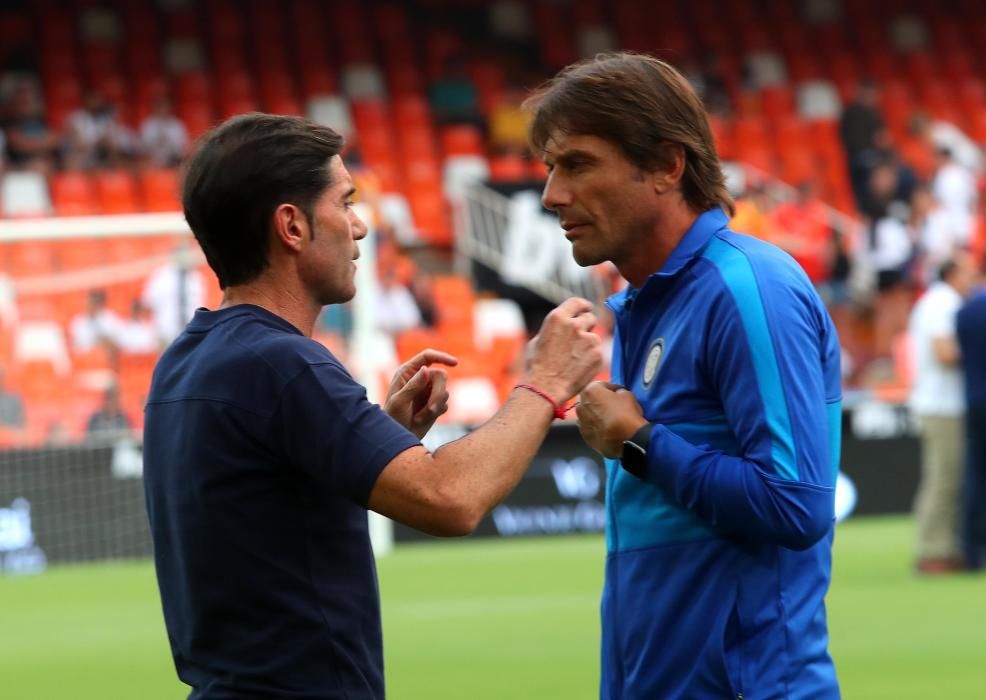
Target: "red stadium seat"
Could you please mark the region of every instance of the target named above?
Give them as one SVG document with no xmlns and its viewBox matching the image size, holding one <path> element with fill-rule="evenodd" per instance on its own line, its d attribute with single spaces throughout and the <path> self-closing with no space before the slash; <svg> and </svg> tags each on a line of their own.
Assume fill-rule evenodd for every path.
<svg viewBox="0 0 986 700">
<path fill-rule="evenodd" d="M 445 156 L 474 155 L 484 156 L 486 151 L 482 134 L 478 128 L 470 125 L 458 124 L 442 128 L 440 139 Z"/>
<path fill-rule="evenodd" d="M 451 246 L 452 240 L 452 232 L 446 202 L 440 188 L 436 187 L 409 187 L 408 198 L 416 230 L 423 240 L 434 245 L 445 247 Z"/>
<path fill-rule="evenodd" d="M 89 175 L 82 172 L 67 171 L 53 174 L 49 181 L 49 186 L 52 203 L 56 214 L 62 216 L 68 216 L 91 215 L 99 213 L 100 208 L 96 198 L 92 182 Z"/>
<path fill-rule="evenodd" d="M 527 163 L 522 156 L 515 154 L 502 155 L 494 156 L 489 159 L 490 175 L 491 182 L 521 182 L 529 178 Z"/>
<path fill-rule="evenodd" d="M 104 213 L 109 214 L 115 214 L 139 212 L 141 209 L 133 177 L 128 172 L 120 170 L 112 170 L 95 173 L 95 180 L 97 195 Z"/>
<path fill-rule="evenodd" d="M 143 202 L 145 210 L 151 212 L 175 212 L 182 211 L 182 207 L 179 197 L 179 180 L 177 171 L 172 169 L 148 169 L 142 171 L 138 174 Z"/>
</svg>

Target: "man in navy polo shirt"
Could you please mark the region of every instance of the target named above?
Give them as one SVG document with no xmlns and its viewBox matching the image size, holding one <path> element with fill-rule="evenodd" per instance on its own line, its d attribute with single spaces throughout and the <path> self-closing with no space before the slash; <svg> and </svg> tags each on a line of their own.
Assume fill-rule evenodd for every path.
<svg viewBox="0 0 986 700">
<path fill-rule="evenodd" d="M 967 565 L 970 569 L 979 570 L 986 564 L 986 286 L 981 286 L 959 310 L 956 321 L 956 331 L 963 373 L 966 404 L 965 442 L 966 448 L 966 472 L 963 491 L 962 544 Z M 986 283 L 986 276 L 981 275 L 980 281 Z"/>
<path fill-rule="evenodd" d="M 535 454 L 558 408 L 579 392 L 598 371 L 602 358 L 590 302 L 571 298 L 551 313 L 533 343 L 525 380 L 488 424 L 432 454 L 418 442 L 446 407 L 445 373 L 431 364 L 453 365 L 455 358 L 429 349 L 400 367 L 383 408 L 368 403 L 365 391 L 329 351 L 309 337 L 321 307 L 353 298 L 357 243 L 367 231 L 352 209 L 353 183 L 339 156 L 343 140 L 332 130 L 297 117 L 254 114 L 233 118 L 206 136 L 189 162 L 183 189 L 184 213 L 224 291 L 223 305 L 216 311 L 201 309 L 162 357 L 155 371 L 145 417 L 145 484 L 158 579 L 169 640 L 179 677 L 193 688 L 191 698 L 381 699 L 384 691 L 379 595 L 367 528 L 367 508 L 434 535 L 464 535 L 515 486 Z"/>
<path fill-rule="evenodd" d="M 612 363 L 613 383 L 593 383 L 581 395 L 578 417 L 584 440 L 607 458 L 607 561 L 602 606 L 601 696 L 608 700 L 736 698 L 838 698 L 839 690 L 827 643 L 824 597 L 830 580 L 834 487 L 840 453 L 841 397 L 838 342 L 833 324 L 807 276 L 787 253 L 759 240 L 729 231 L 727 213 L 733 210 L 704 110 L 688 82 L 668 64 L 646 56 L 614 53 L 567 68 L 533 97 L 532 143 L 549 168 L 543 203 L 558 213 L 576 261 L 584 266 L 610 260 L 631 285 L 609 301 L 616 324 Z"/>
</svg>

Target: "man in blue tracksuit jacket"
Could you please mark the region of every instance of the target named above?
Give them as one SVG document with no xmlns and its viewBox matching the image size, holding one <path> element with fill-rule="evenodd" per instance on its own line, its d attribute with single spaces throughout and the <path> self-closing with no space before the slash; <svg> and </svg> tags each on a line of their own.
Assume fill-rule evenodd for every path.
<svg viewBox="0 0 986 700">
<path fill-rule="evenodd" d="M 831 319 L 804 272 L 790 256 L 770 244 L 729 231 L 727 214 L 732 208 L 701 102 L 680 75 L 664 62 L 642 56 L 616 53 L 569 67 L 535 95 L 531 142 L 550 168 L 543 203 L 558 212 L 577 263 L 588 265 L 610 260 L 631 285 L 607 302 L 616 320 L 611 383 L 594 383 L 582 393 L 578 414 L 583 438 L 607 458 L 607 562 L 602 607 L 602 699 L 615 700 L 690 698 L 838 698 L 839 689 L 829 652 L 824 599 L 830 581 L 834 491 L 840 452 L 841 400 L 838 339 Z"/>
</svg>

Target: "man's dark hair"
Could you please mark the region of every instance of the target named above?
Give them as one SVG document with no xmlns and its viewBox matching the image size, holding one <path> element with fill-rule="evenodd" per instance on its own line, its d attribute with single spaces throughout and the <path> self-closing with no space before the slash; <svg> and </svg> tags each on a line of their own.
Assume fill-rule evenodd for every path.
<svg viewBox="0 0 986 700">
<path fill-rule="evenodd" d="M 553 132 L 600 137 L 617 146 L 628 160 L 641 170 L 651 172 L 668 163 L 668 145 L 678 144 L 684 149 L 685 168 L 681 183 L 683 198 L 697 212 L 717 207 L 734 214 L 734 201 L 728 192 L 706 113 L 701 101 L 687 80 L 669 64 L 650 56 L 627 53 L 606 54 L 569 66 L 535 92 L 524 104 L 534 113 L 529 137 L 535 153 L 542 153 Z"/>
<path fill-rule="evenodd" d="M 970 249 L 963 246 L 955 249 L 950 257 L 941 264 L 938 271 L 938 280 L 947 282 L 959 268 L 960 257 L 970 253 Z"/>
<path fill-rule="evenodd" d="M 283 203 L 298 206 L 311 223 L 314 203 L 332 183 L 328 163 L 343 148 L 343 138 L 334 130 L 300 117 L 252 113 L 234 117 L 210 131 L 201 138 L 187 164 L 182 189 L 184 214 L 222 288 L 243 284 L 254 280 L 269 264 L 269 238 L 274 210 Z"/>
</svg>

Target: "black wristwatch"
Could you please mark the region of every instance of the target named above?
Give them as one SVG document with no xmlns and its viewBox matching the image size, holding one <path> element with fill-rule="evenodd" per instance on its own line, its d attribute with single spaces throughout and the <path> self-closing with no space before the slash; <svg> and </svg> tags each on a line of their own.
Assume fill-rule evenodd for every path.
<svg viewBox="0 0 986 700">
<path fill-rule="evenodd" d="M 648 423 L 640 428 L 631 438 L 623 442 L 623 449 L 620 459 L 621 464 L 624 469 L 642 480 L 646 472 L 647 462 L 647 451 L 650 435 L 654 424 Z"/>
</svg>

